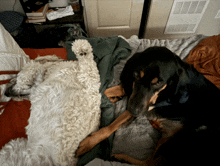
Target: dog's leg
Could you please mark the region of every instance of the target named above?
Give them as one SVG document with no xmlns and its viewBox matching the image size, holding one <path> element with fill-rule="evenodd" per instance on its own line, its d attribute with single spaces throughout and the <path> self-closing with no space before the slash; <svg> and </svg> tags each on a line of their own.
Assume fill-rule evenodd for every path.
<svg viewBox="0 0 220 166">
<path fill-rule="evenodd" d="M 120 115 L 116 120 L 112 122 L 109 126 L 101 128 L 100 130 L 91 134 L 91 136 L 89 136 L 86 138 L 81 142 L 77 151 L 76 154 L 77 157 L 80 156 L 85 153 L 89 151 L 99 143 L 107 138 L 114 132 L 124 123 L 128 121 L 132 116 L 128 111 L 126 111 Z"/>
<path fill-rule="evenodd" d="M 105 90 L 104 94 L 108 97 L 111 102 L 114 103 L 118 101 L 118 99 L 119 101 L 121 97 L 125 95 L 124 89 L 123 89 L 122 85 L 119 85 L 111 88 L 107 88 L 109 89 Z"/>
</svg>

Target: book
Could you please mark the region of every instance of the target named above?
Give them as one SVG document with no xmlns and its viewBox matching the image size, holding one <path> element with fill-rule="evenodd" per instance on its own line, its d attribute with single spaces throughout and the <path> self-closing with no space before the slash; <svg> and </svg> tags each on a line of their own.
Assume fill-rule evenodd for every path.
<svg viewBox="0 0 220 166">
<path fill-rule="evenodd" d="M 44 16 L 28 16 L 28 19 L 42 19 L 46 18 L 46 12 Z"/>
<path fill-rule="evenodd" d="M 29 23 L 39 23 L 46 22 L 46 16 L 45 18 L 39 19 L 27 19 L 26 22 Z"/>
<path fill-rule="evenodd" d="M 48 9 L 49 4 L 48 3 L 36 11 L 33 11 L 29 13 L 27 13 L 25 14 L 29 17 L 37 16 L 36 17 L 44 16 Z"/>
</svg>

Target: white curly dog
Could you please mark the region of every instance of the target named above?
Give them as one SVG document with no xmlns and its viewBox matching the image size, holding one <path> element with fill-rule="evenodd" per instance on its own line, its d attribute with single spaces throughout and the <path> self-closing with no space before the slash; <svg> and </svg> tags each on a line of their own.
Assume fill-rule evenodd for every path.
<svg viewBox="0 0 220 166">
<path fill-rule="evenodd" d="M 100 76 L 95 62 L 93 59 L 92 46 L 85 40 L 77 40 L 72 44 L 72 49 L 76 54 L 78 61 L 64 61 L 54 56 L 39 57 L 25 65 L 18 75 L 15 85 L 8 91 L 14 95 L 26 94 L 30 93 L 29 98 L 31 102 L 31 112 L 26 129 L 27 139 L 23 138 L 12 140 L 1 149 L 0 153 L 0 165 L 2 166 L 6 165 L 15 166 L 23 166 L 74 165 L 77 161 L 75 154 L 80 142 L 90 134 L 98 129 L 100 120 L 100 114 L 101 94 L 99 93 L 100 83 Z"/>
</svg>

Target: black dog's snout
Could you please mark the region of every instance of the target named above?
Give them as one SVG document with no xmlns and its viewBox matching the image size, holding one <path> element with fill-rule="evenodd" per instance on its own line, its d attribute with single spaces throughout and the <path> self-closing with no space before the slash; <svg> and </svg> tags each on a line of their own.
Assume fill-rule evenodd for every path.
<svg viewBox="0 0 220 166">
<path fill-rule="evenodd" d="M 141 102 L 135 98 L 130 98 L 128 102 L 127 109 L 132 115 L 132 116 L 136 117 L 142 113 L 142 112 L 146 110 L 146 105 L 145 105 Z"/>
</svg>

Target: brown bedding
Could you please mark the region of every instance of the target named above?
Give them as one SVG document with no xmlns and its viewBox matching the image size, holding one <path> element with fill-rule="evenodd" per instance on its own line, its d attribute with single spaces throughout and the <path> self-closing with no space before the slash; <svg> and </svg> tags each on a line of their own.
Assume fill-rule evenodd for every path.
<svg viewBox="0 0 220 166">
<path fill-rule="evenodd" d="M 212 36 L 207 38 L 203 40 L 193 49 L 191 51 L 188 57 L 187 56 L 186 62 L 192 65 L 209 80 L 214 84 L 220 89 L 220 35 L 216 36 Z"/>
</svg>

